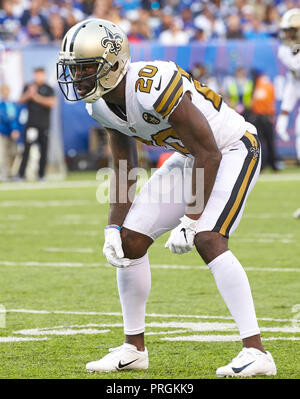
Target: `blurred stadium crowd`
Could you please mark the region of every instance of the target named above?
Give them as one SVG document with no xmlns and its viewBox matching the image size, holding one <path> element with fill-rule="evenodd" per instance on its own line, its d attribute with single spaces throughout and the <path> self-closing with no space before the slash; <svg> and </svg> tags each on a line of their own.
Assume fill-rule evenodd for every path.
<svg viewBox="0 0 300 399">
<path fill-rule="evenodd" d="M 68 29 L 76 23 L 88 17 L 95 17 L 108 19 L 120 25 L 127 34 L 131 42 L 137 42 L 145 40 L 157 40 L 165 45 L 178 44 L 184 45 L 192 41 L 204 41 L 215 38 L 234 39 L 252 39 L 272 37 L 278 37 L 278 28 L 280 19 L 284 12 L 295 7 L 300 7 L 300 0 L 181 0 L 39 0 L 0 0 L 0 40 L 8 42 L 28 43 L 34 41 L 42 43 L 47 43 L 61 40 Z"/>
</svg>

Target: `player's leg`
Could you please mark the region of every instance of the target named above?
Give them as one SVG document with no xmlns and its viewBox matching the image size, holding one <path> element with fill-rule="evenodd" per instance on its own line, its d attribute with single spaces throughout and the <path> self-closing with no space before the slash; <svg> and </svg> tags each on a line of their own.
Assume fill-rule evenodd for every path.
<svg viewBox="0 0 300 399">
<path fill-rule="evenodd" d="M 132 205 L 121 230 L 122 245 L 125 257 L 131 259 L 131 264 L 128 268 L 117 269 L 117 281 L 123 317 L 125 339 L 125 343 L 99 361 L 88 363 L 87 371 L 118 371 L 124 369 L 148 368 L 148 354 L 144 342 L 146 303 L 150 291 L 151 283 L 150 267 L 147 250 L 157 237 L 176 226 L 184 213 L 185 206 L 182 200 L 183 180 L 183 169 L 186 158 L 178 154 L 173 154 L 159 170 L 155 172 L 141 191 Z"/>
<path fill-rule="evenodd" d="M 283 93 L 281 105 L 281 110 L 279 115 L 277 119 L 276 126 L 275 128 L 278 135 L 285 141 L 289 140 L 288 127 L 290 115 L 296 104 L 298 100 L 298 91 L 296 86 L 295 88 L 295 81 L 292 76 L 288 74 Z"/>
<path fill-rule="evenodd" d="M 245 202 L 257 179 L 260 168 L 260 159 L 259 148 L 256 136 L 247 134 L 223 156 L 213 191 L 204 211 L 198 222 L 197 231 L 195 238 L 195 245 L 199 253 L 207 264 L 215 279 L 217 287 L 236 323 L 240 333 L 244 348 L 248 348 L 246 352 L 241 352 L 242 356 L 233 368 L 226 366 L 217 370 L 217 375 L 245 375 L 254 373 L 273 373 L 275 366 L 269 358 L 270 354 L 265 354 L 262 344 L 249 282 L 246 273 L 238 260 L 228 248 L 228 238 L 238 225 L 245 206 Z M 240 361 L 244 362 L 244 367 L 239 367 Z M 247 362 L 253 364 L 247 368 Z"/>
<path fill-rule="evenodd" d="M 175 153 L 171 158 L 169 158 L 161 168 L 157 171 L 143 188 L 133 204 L 127 217 L 124 222 L 124 226 L 121 232 L 122 241 L 125 257 L 134 260 L 134 265 L 126 269 L 118 269 L 117 274 L 118 288 L 122 307 L 124 323 L 124 330 L 127 342 L 135 345 L 141 349 L 144 347 L 144 342 L 143 337 L 145 325 L 145 307 L 151 284 L 150 267 L 147 251 L 152 242 L 159 236 L 177 225 L 180 218 L 184 212 L 184 204 L 182 196 L 183 192 L 183 169 L 186 158 Z"/>
<path fill-rule="evenodd" d="M 295 138 L 296 154 L 298 163 L 300 166 L 300 107 L 299 107 L 295 122 Z M 300 90 L 300 86 L 299 84 L 299 88 Z"/>
<path fill-rule="evenodd" d="M 121 232 L 122 244 L 125 257 L 131 259 L 131 264 L 129 268 L 117 268 L 117 281 L 123 317 L 125 338 L 125 342 L 136 346 L 139 351 L 144 351 L 145 347 L 144 341 L 145 319 L 145 311 L 146 303 L 151 287 L 151 277 L 149 260 L 147 250 L 154 241 L 148 236 L 126 228 L 122 228 Z"/>
<path fill-rule="evenodd" d="M 8 177 L 8 159 L 7 155 L 8 151 L 8 146 L 9 138 L 6 136 L 0 133 L 0 181 L 6 181 Z"/>
<path fill-rule="evenodd" d="M 48 130 L 46 129 L 39 129 L 39 139 L 38 139 L 40 147 L 40 152 L 39 171 L 39 178 L 44 179 L 47 160 L 48 142 Z"/>
<path fill-rule="evenodd" d="M 27 165 L 29 157 L 30 150 L 31 144 L 32 142 L 28 139 L 27 134 L 28 127 L 25 131 L 24 138 L 24 148 L 23 152 L 22 159 L 19 170 L 19 177 L 23 179 L 25 175 Z"/>
</svg>

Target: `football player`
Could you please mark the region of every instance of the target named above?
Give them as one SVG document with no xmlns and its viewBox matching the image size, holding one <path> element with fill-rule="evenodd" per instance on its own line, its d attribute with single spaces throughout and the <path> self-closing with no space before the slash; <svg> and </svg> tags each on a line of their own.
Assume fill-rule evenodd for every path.
<svg viewBox="0 0 300 399">
<path fill-rule="evenodd" d="M 207 264 L 214 277 L 219 290 L 238 327 L 244 348 L 228 365 L 218 368 L 217 376 L 235 376 L 276 375 L 276 368 L 272 355 L 263 348 L 248 279 L 241 264 L 228 247 L 228 239 L 239 224 L 246 200 L 258 177 L 260 168 L 260 146 L 255 127 L 245 121 L 243 117 L 226 105 L 221 96 L 197 81 L 173 62 L 155 61 L 131 63 L 127 37 L 118 26 L 106 20 L 90 19 L 76 25 L 69 30 L 63 39 L 57 67 L 58 82 L 66 98 L 72 101 L 83 100 L 90 115 L 107 129 L 112 152 L 115 172 L 115 196 L 118 200 L 111 202 L 105 234 L 103 253 L 110 264 L 117 267 L 117 281 L 124 322 L 125 343 L 113 349 L 100 360 L 89 362 L 85 368 L 91 372 L 109 372 L 127 369 L 148 369 L 148 354 L 144 341 L 146 300 L 149 294 L 151 281 L 148 249 L 156 238 L 171 230 L 166 246 L 172 253 L 183 254 L 195 248 Z M 135 139 L 174 150 L 174 154 L 151 177 L 133 202 L 126 200 L 133 189 L 134 181 L 128 178 L 129 171 L 138 165 Z M 205 174 L 201 182 L 197 179 L 203 169 Z M 185 195 L 179 200 L 178 192 Z M 204 194 L 198 187 L 204 187 Z M 120 170 L 125 163 L 125 170 Z"/>
<path fill-rule="evenodd" d="M 280 23 L 280 32 L 281 44 L 278 50 L 278 56 L 280 60 L 288 69 L 287 78 L 287 82 L 284 89 L 281 106 L 281 111 L 276 124 L 276 131 L 283 141 L 288 141 L 289 137 L 287 130 L 289 120 L 289 116 L 297 104 L 297 103 L 300 98 L 300 9 L 294 8 L 287 11 L 283 16 Z M 296 148 L 296 153 L 299 166 L 300 164 L 300 108 L 299 106 L 295 122 Z"/>
</svg>

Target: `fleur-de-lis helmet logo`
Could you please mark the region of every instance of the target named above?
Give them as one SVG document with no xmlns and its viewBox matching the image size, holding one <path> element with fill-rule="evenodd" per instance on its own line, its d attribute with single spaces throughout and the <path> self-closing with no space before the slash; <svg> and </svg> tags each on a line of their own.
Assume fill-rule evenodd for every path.
<svg viewBox="0 0 300 399">
<path fill-rule="evenodd" d="M 113 34 L 107 27 L 104 27 L 106 32 L 107 36 L 103 37 L 101 41 L 102 46 L 106 49 L 109 44 L 110 46 L 109 52 L 113 53 L 117 56 L 121 49 L 121 44 L 123 41 L 122 36 L 118 33 Z"/>
</svg>

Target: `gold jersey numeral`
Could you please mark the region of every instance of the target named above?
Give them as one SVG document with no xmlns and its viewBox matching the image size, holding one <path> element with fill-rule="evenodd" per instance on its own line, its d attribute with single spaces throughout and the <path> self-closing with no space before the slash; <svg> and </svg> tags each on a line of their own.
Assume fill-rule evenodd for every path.
<svg viewBox="0 0 300 399">
<path fill-rule="evenodd" d="M 152 65 L 146 65 L 140 70 L 138 74 L 140 77 L 136 82 L 135 87 L 135 91 L 139 90 L 139 91 L 143 92 L 150 93 L 153 82 L 152 78 L 151 80 L 150 78 L 154 77 L 158 70 L 158 68 Z M 147 78 L 146 80 L 143 78 Z"/>
<path fill-rule="evenodd" d="M 179 138 L 177 134 L 173 128 L 169 128 L 161 131 L 151 136 L 154 143 L 158 146 L 164 146 L 169 145 L 182 154 L 189 154 L 188 150 L 184 147 Z"/>
</svg>

